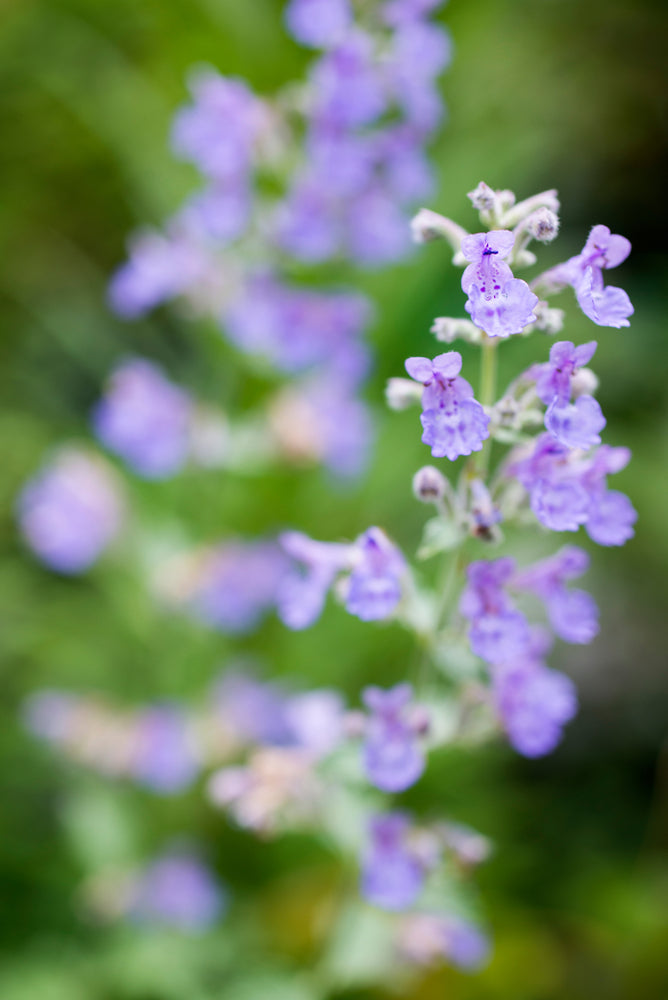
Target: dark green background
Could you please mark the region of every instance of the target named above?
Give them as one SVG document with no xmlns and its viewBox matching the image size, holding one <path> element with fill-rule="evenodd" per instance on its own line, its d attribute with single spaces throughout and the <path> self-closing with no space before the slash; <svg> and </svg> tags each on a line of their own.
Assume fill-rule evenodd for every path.
<svg viewBox="0 0 668 1000">
<path fill-rule="evenodd" d="M 301 978 L 314 954 L 304 923 L 331 862 L 301 840 L 258 845 L 228 828 L 195 794 L 172 803 L 68 770 L 25 737 L 17 717 L 22 698 L 41 685 L 100 691 L 126 703 L 159 697 L 199 697 L 217 669 L 242 648 L 258 652 L 274 671 L 305 685 L 337 682 L 353 698 L 366 679 L 386 683 L 405 675 L 411 641 L 396 628 L 366 627 L 332 607 L 312 631 L 294 636 L 273 621 L 245 643 L 228 641 L 161 614 L 150 604 L 130 563 L 110 560 L 81 580 L 60 580 L 38 566 L 24 551 L 13 524 L 12 499 L 52 444 L 87 437 L 86 416 L 114 359 L 131 349 L 158 358 L 183 383 L 226 408 L 249 406 L 265 389 L 208 325 L 189 323 L 170 308 L 134 325 L 118 322 L 104 306 L 105 281 L 124 254 L 125 237 L 137 225 L 159 221 L 176 207 L 195 179 L 190 169 L 169 159 L 166 146 L 171 113 L 185 99 L 184 74 L 193 63 L 209 62 L 269 93 L 301 73 L 309 57 L 281 33 L 279 2 L 261 0 L 5 0 L 0 5 L 1 255 L 0 313 L 2 329 L 0 446 L 3 562 L 0 577 L 2 667 L 0 924 L 1 1000 L 300 1000 Z M 483 904 L 497 942 L 491 967 L 473 980 L 446 970 L 401 995 L 499 1000 L 665 1000 L 668 995 L 668 672 L 665 623 L 668 607 L 666 243 L 668 93 L 665 70 L 668 17 L 664 4 L 643 0 L 454 0 L 441 16 L 455 38 L 455 61 L 442 82 L 451 118 L 433 148 L 440 186 L 432 207 L 474 226 L 465 192 L 482 180 L 524 196 L 554 186 L 562 197 L 562 237 L 542 255 L 548 264 L 578 252 L 592 223 L 604 223 L 632 239 L 633 255 L 611 279 L 627 289 L 637 309 L 629 330 L 594 329 L 565 293 L 569 340 L 599 339 L 596 363 L 608 443 L 631 445 L 635 459 L 614 483 L 630 495 L 640 514 L 636 538 L 623 549 L 597 549 L 587 584 L 602 606 L 602 633 L 591 648 L 558 650 L 554 661 L 577 679 L 583 706 L 560 751 L 546 761 L 525 762 L 500 747 L 438 756 L 413 801 L 472 823 L 496 841 L 496 854 L 480 873 Z M 190 472 L 168 484 L 131 483 L 139 523 L 166 527 L 183 522 L 194 541 L 267 532 L 290 523 L 322 538 L 352 537 L 371 523 L 381 524 L 409 551 L 417 542 L 424 513 L 410 497 L 410 475 L 427 457 L 414 413 L 385 414 L 380 404 L 385 377 L 400 373 L 404 357 L 433 350 L 428 328 L 434 315 L 462 312 L 458 279 L 440 248 L 430 246 L 390 273 L 349 276 L 379 301 L 373 340 L 379 360 L 367 394 L 378 410 L 379 442 L 372 470 L 357 488 L 337 492 L 320 470 L 278 472 L 256 479 Z M 182 829 L 205 838 L 219 871 L 242 901 L 226 925 L 196 942 L 97 927 L 80 916 L 76 886 L 99 863 L 124 852 L 145 857 Z M 503 346 L 502 375 L 546 356 L 547 343 L 536 338 Z M 386 996 L 376 990 L 335 994 L 349 1000 Z"/>
</svg>

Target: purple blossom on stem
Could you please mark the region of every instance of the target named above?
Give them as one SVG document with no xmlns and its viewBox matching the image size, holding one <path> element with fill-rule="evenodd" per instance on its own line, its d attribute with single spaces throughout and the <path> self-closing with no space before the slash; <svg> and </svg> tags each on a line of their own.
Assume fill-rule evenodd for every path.
<svg viewBox="0 0 668 1000">
<path fill-rule="evenodd" d="M 530 591 L 539 597 L 544 603 L 553 629 L 558 636 L 568 642 L 583 644 L 589 643 L 599 631 L 597 605 L 586 591 L 566 588 L 566 582 L 576 578 L 586 572 L 589 564 L 589 556 L 585 551 L 575 546 L 565 546 L 555 554 L 515 573 L 509 585 L 514 589 Z"/>
<path fill-rule="evenodd" d="M 411 826 L 408 818 L 404 813 L 395 812 L 373 817 L 370 826 L 370 843 L 362 859 L 361 891 L 366 900 L 374 905 L 387 910 L 404 910 L 411 906 L 418 896 L 423 886 L 425 874 L 424 868 L 406 841 Z"/>
<path fill-rule="evenodd" d="M 241 80 L 223 77 L 213 69 L 205 69 L 193 77 L 190 87 L 194 103 L 183 109 L 175 116 L 172 133 L 172 147 L 176 155 L 192 162 L 208 177 L 219 182 L 239 181 L 247 176 L 252 166 L 255 146 L 264 122 L 264 111 L 260 102 Z"/>
<path fill-rule="evenodd" d="M 551 347 L 549 363 L 534 365 L 529 374 L 536 380 L 536 390 L 539 397 L 546 406 L 545 426 L 555 439 L 570 448 L 588 448 L 600 443 L 600 431 L 604 428 L 606 421 L 596 400 L 591 395 L 580 395 L 570 404 L 574 378 L 580 367 L 587 364 L 596 350 L 596 341 L 575 347 L 573 343 L 566 341 L 556 343 Z"/>
<path fill-rule="evenodd" d="M 198 567 L 190 599 L 190 605 L 194 614 L 208 625 L 225 633 L 244 634 L 253 630 L 274 605 L 279 586 L 287 568 L 287 560 L 275 542 L 257 541 L 251 542 L 229 541 L 212 548 L 204 554 Z"/>
<path fill-rule="evenodd" d="M 182 791 L 192 783 L 199 770 L 185 714 L 174 705 L 156 705 L 143 710 L 136 719 L 135 747 L 129 773 L 140 783 L 161 794 L 172 794 Z"/>
<path fill-rule="evenodd" d="M 377 687 L 367 687 L 362 694 L 364 702 L 370 713 L 366 726 L 363 758 L 365 771 L 370 782 L 383 791 L 392 793 L 402 791 L 414 784 L 424 772 L 425 761 L 418 737 L 424 730 L 424 720 L 409 708 L 413 692 L 410 684 L 400 684 L 386 691 Z"/>
<path fill-rule="evenodd" d="M 620 545 L 633 536 L 633 528 L 637 515 L 628 498 L 619 492 L 607 490 L 606 477 L 624 468 L 630 459 L 630 450 L 602 445 L 592 454 L 587 455 L 567 448 L 547 433 L 539 436 L 529 451 L 522 450 L 510 456 L 506 470 L 509 475 L 515 476 L 528 493 L 531 507 L 539 521 L 553 531 L 575 531 L 583 524 L 593 541 L 603 545 Z"/>
<path fill-rule="evenodd" d="M 352 549 L 353 567 L 349 578 L 345 604 L 347 611 L 364 621 L 380 620 L 389 617 L 401 599 L 401 579 L 406 569 L 404 557 L 380 528 L 372 527 L 357 538 Z"/>
<path fill-rule="evenodd" d="M 140 233 L 131 240 L 129 250 L 129 259 L 117 269 L 111 280 L 108 291 L 109 302 L 112 309 L 124 319 L 135 319 L 162 303 L 187 292 L 205 279 L 211 267 L 211 262 L 202 247 L 182 227 L 172 226 L 165 234 L 151 231 Z"/>
<path fill-rule="evenodd" d="M 519 657 L 495 663 L 491 671 L 494 704 L 512 746 L 524 756 L 533 758 L 549 754 L 560 741 L 563 726 L 577 713 L 577 695 L 572 681 L 564 675 L 545 666 L 541 659 L 549 646 L 549 638 L 536 628 L 532 633 L 530 643 Z"/>
<path fill-rule="evenodd" d="M 474 972 L 486 964 L 490 950 L 490 942 L 486 935 L 473 923 L 448 914 L 425 912 L 418 912 L 406 916 L 400 924 L 397 939 L 399 951 L 409 961 L 418 965 L 429 965 L 444 960 L 463 971 Z"/>
<path fill-rule="evenodd" d="M 350 33 L 340 45 L 328 52 L 317 61 L 310 74 L 310 81 L 314 98 L 313 120 L 320 125 L 348 128 L 354 128 L 370 124 L 385 111 L 387 104 L 381 75 L 374 55 L 372 38 L 360 31 Z"/>
<path fill-rule="evenodd" d="M 352 12 L 348 0 L 290 0 L 284 12 L 285 23 L 289 32 L 296 41 L 306 46 L 318 49 L 327 49 L 339 43 L 352 25 Z"/>
<path fill-rule="evenodd" d="M 515 609 L 504 588 L 510 581 L 515 571 L 515 562 L 510 556 L 491 561 L 479 561 L 470 563 L 467 569 L 468 582 L 461 596 L 459 608 L 460 613 L 470 621 L 469 636 L 473 653 L 490 663 L 505 662 L 522 655 L 529 641 L 529 630 L 525 617 Z"/>
<path fill-rule="evenodd" d="M 18 499 L 17 516 L 21 531 L 29 547 L 42 562 L 55 571 L 66 574 L 76 574 L 88 569 L 119 534 L 123 520 L 123 502 L 120 490 L 112 471 L 100 458 L 83 450 L 68 448 L 58 453 L 23 489 Z"/>
<path fill-rule="evenodd" d="M 192 933 L 203 932 L 220 918 L 228 904 L 227 894 L 211 872 L 193 852 L 180 849 L 175 849 L 154 860 L 135 880 L 132 887 L 129 911 L 130 916 L 140 923 L 153 924 L 162 924 Z"/>
<path fill-rule="evenodd" d="M 512 252 L 515 238 L 511 231 L 499 230 L 463 237 L 461 245 L 461 251 L 466 260 L 470 261 L 462 276 L 462 289 L 469 295 L 465 307 L 474 323 L 492 337 L 506 337 L 520 332 L 529 324 L 536 321 L 534 309 L 538 302 L 538 298 L 524 281 L 514 278 L 505 258 Z"/>
<path fill-rule="evenodd" d="M 568 284 L 574 288 L 580 309 L 597 325 L 618 328 L 629 326 L 629 317 L 635 311 L 626 292 L 616 286 L 604 286 L 603 269 L 616 267 L 626 259 L 631 249 L 631 244 L 625 237 L 611 233 L 607 226 L 597 224 L 592 229 L 582 252 L 547 272 L 542 279 L 558 288 Z"/>
<path fill-rule="evenodd" d="M 188 454 L 192 403 L 188 395 L 168 379 L 159 365 L 141 358 L 130 358 L 118 365 L 111 374 L 105 394 L 95 407 L 92 416 L 93 427 L 100 442 L 124 459 L 134 471 L 145 478 L 154 479 L 167 478 L 179 470 L 185 462 Z"/>
<path fill-rule="evenodd" d="M 452 350 L 438 356 L 432 360 L 420 357 L 408 358 L 405 364 L 406 370 L 411 377 L 426 386 L 422 398 L 423 411 L 420 419 L 424 429 L 421 441 L 430 446 L 433 457 L 446 457 L 452 460 L 481 449 L 484 441 L 489 435 L 489 418 L 480 404 L 473 397 L 473 390 L 469 382 L 459 376 L 462 364 L 461 354 Z"/>
</svg>

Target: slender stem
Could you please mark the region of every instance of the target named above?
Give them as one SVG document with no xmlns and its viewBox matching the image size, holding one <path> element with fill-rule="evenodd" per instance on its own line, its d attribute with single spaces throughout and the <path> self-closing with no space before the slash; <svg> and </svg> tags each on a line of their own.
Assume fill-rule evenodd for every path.
<svg viewBox="0 0 668 1000">
<path fill-rule="evenodd" d="M 479 401 L 485 407 L 490 407 L 494 404 L 496 395 L 497 369 L 497 340 L 487 337 L 483 340 L 482 347 L 481 372 L 480 380 Z M 478 458 L 477 464 L 480 477 L 485 479 L 488 470 L 492 443 L 491 436 L 483 446 Z"/>
</svg>

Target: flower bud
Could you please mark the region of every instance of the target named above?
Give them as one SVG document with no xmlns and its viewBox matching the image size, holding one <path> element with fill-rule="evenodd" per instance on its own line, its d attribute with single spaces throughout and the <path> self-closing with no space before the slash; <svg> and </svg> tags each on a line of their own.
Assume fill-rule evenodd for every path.
<svg viewBox="0 0 668 1000">
<path fill-rule="evenodd" d="M 409 379 L 396 377 L 389 379 L 386 386 L 385 395 L 388 406 L 393 410 L 404 410 L 415 404 L 420 402 L 422 396 L 423 386 Z"/>
<path fill-rule="evenodd" d="M 482 340 L 483 335 L 482 331 L 469 320 L 446 317 L 436 317 L 430 331 L 435 334 L 437 340 L 447 343 L 452 343 L 457 339 L 461 339 L 472 344 L 480 344 Z"/>
<path fill-rule="evenodd" d="M 559 220 L 556 214 L 547 207 L 541 207 L 534 212 L 526 219 L 525 226 L 526 230 L 532 238 L 544 243 L 550 242 L 556 238 L 559 230 Z"/>
<path fill-rule="evenodd" d="M 433 466 L 428 465 L 423 467 L 417 471 L 413 478 L 413 493 L 416 499 L 425 503 L 434 503 L 439 501 L 444 497 L 446 489 L 446 482 L 445 478 L 439 470 Z"/>
<path fill-rule="evenodd" d="M 473 208 L 477 211 L 491 211 L 495 208 L 496 202 L 495 192 L 486 183 L 481 181 L 475 189 L 466 195 L 471 200 Z"/>
<path fill-rule="evenodd" d="M 596 391 L 599 384 L 599 380 L 595 373 L 589 368 L 584 367 L 575 371 L 571 379 L 571 388 L 574 398 L 584 395 L 593 395 Z"/>
<path fill-rule="evenodd" d="M 550 335 L 558 334 L 563 328 L 565 315 L 563 310 L 549 307 L 548 303 L 544 301 L 540 301 L 534 308 L 534 313 L 537 317 L 533 327 Z"/>
</svg>

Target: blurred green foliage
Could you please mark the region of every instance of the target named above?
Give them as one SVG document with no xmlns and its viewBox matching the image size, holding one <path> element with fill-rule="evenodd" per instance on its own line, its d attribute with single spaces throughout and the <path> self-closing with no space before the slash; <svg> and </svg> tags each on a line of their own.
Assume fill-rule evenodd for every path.
<svg viewBox="0 0 668 1000">
<path fill-rule="evenodd" d="M 105 307 L 104 286 L 133 227 L 158 222 L 182 199 L 194 176 L 166 153 L 170 115 L 185 96 L 184 78 L 191 64 L 207 61 L 268 93 L 302 72 L 308 57 L 281 33 L 279 0 L 5 0 L 0 11 L 0 129 L 4 138 L 0 216 L 2 346 L 0 440 L 2 495 L 0 594 L 2 643 L 0 997 L 5 1000 L 316 1000 L 324 994 L 310 968 L 331 920 L 340 874 L 329 854 L 303 837 L 262 844 L 230 828 L 195 792 L 172 802 L 67 769 L 24 735 L 18 714 L 24 696 L 42 685 L 103 692 L 126 703 L 159 697 L 199 698 L 218 669 L 243 648 L 261 656 L 275 673 L 309 685 L 336 683 L 353 698 L 365 680 L 387 683 L 405 675 L 413 659 L 410 641 L 398 628 L 370 628 L 330 607 L 316 629 L 295 636 L 272 621 L 243 644 L 211 634 L 156 609 L 121 556 L 79 580 L 56 579 L 25 554 L 13 523 L 12 500 L 51 444 L 88 435 L 87 413 L 113 360 L 130 349 L 160 359 L 180 381 L 227 408 L 249 406 L 264 386 L 214 330 L 166 309 L 136 324 L 122 324 Z M 454 35 L 456 58 L 442 85 L 452 118 L 433 149 L 441 181 L 434 208 L 472 223 L 465 195 L 480 179 L 523 195 L 557 186 L 563 203 L 563 237 L 543 254 L 548 264 L 578 251 L 591 224 L 603 222 L 632 239 L 634 251 L 620 279 L 637 307 L 630 331 L 601 330 L 596 363 L 609 443 L 631 445 L 635 460 L 618 479 L 640 512 L 637 537 L 623 550 L 597 550 L 589 582 L 602 607 L 602 634 L 593 646 L 560 658 L 579 684 L 583 710 L 557 754 L 544 762 L 523 762 L 506 750 L 441 752 L 408 802 L 469 822 L 496 841 L 496 854 L 480 873 L 481 901 L 497 940 L 492 964 L 476 978 L 444 970 L 392 992 L 344 988 L 330 1000 L 375 1000 L 398 994 L 416 1000 L 664 1000 L 668 994 L 668 676 L 666 670 L 668 416 L 666 406 L 667 345 L 663 335 L 666 277 L 666 7 L 646 0 L 454 0 L 441 16 Z M 352 537 L 371 522 L 383 525 L 409 551 L 418 543 L 423 514 L 410 497 L 409 476 L 426 459 L 413 414 L 385 414 L 378 405 L 379 442 L 372 470 L 354 490 L 336 491 L 320 470 L 280 471 L 255 479 L 191 471 L 169 484 L 131 483 L 137 522 L 190 533 L 194 541 L 266 532 L 291 523 L 320 538 Z M 82 913 L 76 888 L 98 865 L 143 858 L 181 830 L 202 837 L 240 903 L 226 923 L 200 939 L 95 925 Z M 374 340 L 378 360 L 368 399 L 380 403 L 384 378 L 400 372 L 404 356 L 429 352 L 432 316 L 461 309 L 457 278 L 440 249 L 429 247 L 394 271 L 356 278 L 380 305 Z M 503 348 L 503 375 L 536 358 L 540 343 L 521 341 Z M 596 334 L 568 300 L 567 337 L 580 342 Z"/>
</svg>

